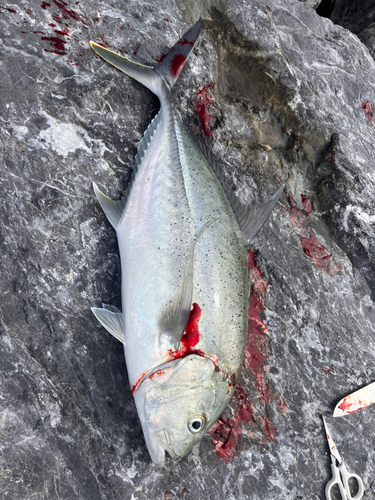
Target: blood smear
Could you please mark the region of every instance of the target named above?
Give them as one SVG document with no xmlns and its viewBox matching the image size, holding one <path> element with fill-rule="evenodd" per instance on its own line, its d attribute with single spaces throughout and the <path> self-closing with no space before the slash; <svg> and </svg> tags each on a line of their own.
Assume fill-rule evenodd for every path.
<svg viewBox="0 0 375 500">
<path fill-rule="evenodd" d="M 213 98 L 206 92 L 207 89 L 215 84 L 211 83 L 199 89 L 197 93 L 196 98 L 194 101 L 194 106 L 199 117 L 200 117 L 202 130 L 205 136 L 211 136 L 212 132 L 210 122 L 215 118 L 209 114 L 207 110 L 207 107 Z"/>
<path fill-rule="evenodd" d="M 266 308 L 264 298 L 268 288 L 268 282 L 264 280 L 262 273 L 257 265 L 255 252 L 248 250 L 248 266 L 252 272 L 252 285 L 248 319 L 248 334 L 245 351 L 245 355 L 242 372 L 245 377 L 250 379 L 255 386 L 258 400 L 256 408 L 240 383 L 237 386 L 229 406 L 232 416 L 228 418 L 220 417 L 210 430 L 209 434 L 212 440 L 214 452 L 219 459 L 229 462 L 240 451 L 243 433 L 257 439 L 264 443 L 271 442 L 276 439 L 276 431 L 273 423 L 270 419 L 270 402 L 276 401 L 278 411 L 284 414 L 288 411 L 284 400 L 270 388 L 266 375 L 266 368 L 269 362 L 270 352 L 267 327 L 262 320 L 262 316 Z"/>
</svg>

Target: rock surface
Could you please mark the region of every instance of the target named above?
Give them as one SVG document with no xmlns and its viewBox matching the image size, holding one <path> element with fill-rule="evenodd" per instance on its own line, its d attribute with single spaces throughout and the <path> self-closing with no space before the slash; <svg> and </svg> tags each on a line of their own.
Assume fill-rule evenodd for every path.
<svg viewBox="0 0 375 500">
<path fill-rule="evenodd" d="M 246 0 L 195 2 L 176 0 L 134 2 L 49 0 L 39 4 L 21 0 L 0 6 L 1 215 L 0 220 L 0 354 L 1 358 L 0 485 L 3 499 L 182 499 L 323 500 L 325 483 L 331 478 L 329 454 L 320 415 L 325 413 L 347 467 L 363 477 L 367 498 L 375 498 L 375 407 L 336 421 L 329 417 L 337 401 L 350 392 L 375 380 L 374 311 L 375 285 L 375 125 L 371 107 L 375 105 L 375 67 L 368 51 L 355 36 L 297 0 Z M 88 46 L 89 38 L 144 63 L 154 64 L 200 15 L 203 20 L 202 40 L 181 76 L 174 98 L 183 118 L 196 133 L 202 133 L 194 102 L 197 92 L 212 82 L 205 92 L 213 98 L 207 106 L 213 135 L 207 139 L 240 199 L 254 204 L 273 193 L 282 180 L 288 184 L 282 202 L 253 243 L 248 265 L 253 268 L 253 292 L 249 318 L 249 337 L 242 379 L 235 398 L 216 427 L 184 459 L 161 470 L 151 465 L 129 389 L 121 346 L 99 326 L 89 308 L 103 302 L 120 307 L 120 267 L 115 235 L 92 194 L 94 180 L 114 199 L 127 188 L 139 139 L 158 109 L 156 97 L 97 58 Z"/>
</svg>

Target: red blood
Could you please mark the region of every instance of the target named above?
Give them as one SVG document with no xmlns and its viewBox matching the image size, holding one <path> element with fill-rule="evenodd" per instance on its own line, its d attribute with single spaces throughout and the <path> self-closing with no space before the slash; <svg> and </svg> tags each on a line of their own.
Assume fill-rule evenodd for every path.
<svg viewBox="0 0 375 500">
<path fill-rule="evenodd" d="M 82 23 L 86 25 L 86 23 L 83 17 L 84 16 L 82 16 L 71 9 L 67 8 L 69 4 L 65 2 L 62 0 L 52 0 L 52 1 L 62 13 L 62 17 L 65 19 L 71 18 Z"/>
<path fill-rule="evenodd" d="M 150 375 L 150 379 L 154 378 L 155 376 L 159 376 L 165 373 L 165 371 L 163 370 L 159 370 Z"/>
<path fill-rule="evenodd" d="M 361 104 L 361 108 L 364 110 L 365 114 L 368 118 L 370 120 L 375 123 L 375 119 L 373 116 L 373 110 L 372 106 L 368 100 L 366 101 L 365 101 Z"/>
<path fill-rule="evenodd" d="M 268 285 L 256 263 L 256 256 L 254 252 L 248 251 L 248 266 L 252 272 L 252 284 L 250 304 L 248 318 L 248 335 L 242 372 L 253 380 L 257 393 L 259 405 L 255 414 L 252 403 L 242 387 L 238 385 L 231 401 L 230 408 L 232 412 L 232 417 L 225 420 L 222 416 L 213 426 L 209 432 L 213 442 L 214 451 L 218 457 L 228 463 L 240 449 L 242 434 L 246 428 L 247 434 L 254 436 L 261 434 L 260 440 L 265 443 L 276 440 L 276 433 L 273 422 L 269 418 L 269 405 L 272 399 L 276 400 L 278 411 L 287 414 L 287 408 L 285 402 L 279 395 L 275 395 L 270 388 L 266 376 L 267 365 L 270 355 L 270 351 L 267 328 L 266 324 L 262 320 L 262 316 L 265 309 L 264 296 L 267 291 Z M 232 386 L 232 381 L 227 385 Z"/>
<path fill-rule="evenodd" d="M 177 359 L 182 358 L 190 354 L 194 354 L 205 357 L 205 353 L 201 350 L 193 348 L 199 343 L 200 335 L 198 325 L 199 319 L 200 321 L 202 311 L 198 304 L 193 303 L 185 331 L 180 343 L 181 347 L 177 351 L 169 350 L 169 355 L 171 359 Z M 146 370 L 139 378 L 135 384 L 134 384 L 131 389 L 132 396 L 147 373 Z M 157 374 L 161 375 L 164 371 L 160 370 L 149 377 L 151 378 Z M 210 358 L 215 364 L 215 372 L 217 365 L 217 360 Z"/>
<path fill-rule="evenodd" d="M 290 210 L 289 218 L 292 225 L 294 229 L 301 231 L 306 234 L 309 224 L 309 218 L 307 214 L 297 208 L 296 208 L 292 206 Z"/>
<path fill-rule="evenodd" d="M 18 12 L 13 9 L 0 6 L 0 9 L 8 11 L 9 13 L 13 13 L 15 14 Z"/>
<path fill-rule="evenodd" d="M 30 9 L 25 9 L 25 12 L 30 15 L 33 13 Z"/>
<path fill-rule="evenodd" d="M 40 34 L 44 34 L 44 32 L 38 31 L 33 31 L 33 33 Z"/>
<path fill-rule="evenodd" d="M 45 49 L 45 51 L 53 53 L 60 55 L 65 55 L 66 53 L 65 51 L 64 53 L 66 41 L 56 37 L 41 37 L 41 40 L 44 40 L 49 41 L 51 46 L 55 47 L 56 51 L 50 50 Z"/>
<path fill-rule="evenodd" d="M 165 57 L 165 54 L 163 54 L 157 58 L 154 58 L 156 62 L 160 63 Z"/>
<path fill-rule="evenodd" d="M 178 78 L 184 66 L 186 61 L 186 57 L 184 55 L 176 53 L 172 59 L 171 64 L 171 74 L 176 78 Z"/>
<path fill-rule="evenodd" d="M 67 36 L 69 34 L 67 30 L 54 30 L 55 32 L 56 33 L 63 36 Z"/>
<path fill-rule="evenodd" d="M 301 194 L 302 203 L 304 208 L 305 213 L 308 214 L 312 211 L 312 204 L 311 202 L 305 195 Z"/>
<path fill-rule="evenodd" d="M 303 250 L 306 255 L 313 260 L 314 264 L 320 269 L 330 275 L 333 276 L 337 274 L 343 270 L 343 266 L 339 263 L 335 263 L 331 262 L 332 254 L 328 254 L 325 249 L 324 245 L 312 234 L 310 232 L 310 238 L 303 237 L 299 239 Z"/>
<path fill-rule="evenodd" d="M 249 312 L 248 313 L 248 335 L 245 349 L 244 368 L 249 370 L 255 378 L 255 385 L 257 392 L 259 402 L 266 404 L 270 403 L 271 397 L 268 384 L 265 373 L 265 366 L 270 356 L 270 352 L 267 326 L 262 320 L 261 316 L 266 309 L 263 297 L 267 290 L 269 284 L 263 278 L 261 272 L 256 263 L 255 253 L 249 250 L 248 253 L 248 265 L 252 271 L 252 283 Z"/>
<path fill-rule="evenodd" d="M 329 367 L 324 367 L 326 368 L 321 368 L 321 370 L 332 374 L 333 372 L 331 368 Z"/>
<path fill-rule="evenodd" d="M 297 203 L 290 197 L 291 206 L 289 218 L 292 225 L 297 231 L 302 231 L 302 233 L 306 233 L 309 225 L 309 214 L 312 210 L 312 205 L 310 201 L 302 193 L 301 195 L 302 203 L 304 207 L 304 210 L 297 209 Z"/>
<path fill-rule="evenodd" d="M 277 404 L 278 408 L 278 409 L 281 413 L 286 414 L 288 413 L 288 409 L 285 401 L 281 396 L 277 396 L 276 399 Z"/>
<path fill-rule="evenodd" d="M 254 412 L 253 406 L 247 395 L 244 391 L 242 387 L 238 386 L 237 387 L 233 397 L 233 401 L 236 407 L 232 418 L 226 420 L 221 416 L 209 431 L 213 444 L 214 451 L 218 458 L 228 462 L 232 459 L 239 450 L 241 446 L 242 428 L 244 423 L 255 423 Z"/>
<path fill-rule="evenodd" d="M 192 46 L 194 46 L 195 40 L 191 41 L 186 40 L 188 39 L 182 39 L 177 42 L 177 44 L 179 44 L 183 45 L 188 44 Z"/>
<path fill-rule="evenodd" d="M 344 398 L 343 402 L 339 405 L 339 408 L 343 411 L 350 414 L 355 412 L 358 410 L 363 408 L 361 405 L 360 409 L 356 403 L 356 405 L 355 409 L 352 409 L 353 403 L 349 401 L 348 400 L 347 402 L 348 398 Z"/>
<path fill-rule="evenodd" d="M 219 459 L 221 459 L 227 463 L 234 457 L 237 452 L 241 442 L 242 428 L 240 424 L 231 419 L 225 420 L 221 416 L 216 423 L 210 428 L 209 434 L 212 440 L 214 452 Z"/>
<path fill-rule="evenodd" d="M 48 9 L 46 8 L 51 6 L 51 5 L 50 3 L 44 2 L 41 4 L 41 8 L 44 9 Z"/>
<path fill-rule="evenodd" d="M 262 429 L 267 439 L 266 440 L 271 442 L 275 440 L 276 436 L 276 432 L 272 422 L 267 418 L 267 417 L 264 416 L 260 417 L 262 422 Z"/>
<path fill-rule="evenodd" d="M 193 349 L 199 342 L 200 336 L 198 325 L 199 319 L 200 321 L 202 311 L 198 304 L 193 303 L 192 307 L 184 334 L 181 339 L 180 347 L 177 351 L 173 351 L 171 348 L 168 352 L 172 359 L 176 359 L 184 357 L 189 354 L 196 354 L 204 357 L 205 353 L 201 350 Z"/>
<path fill-rule="evenodd" d="M 343 270 L 343 266 L 339 263 L 331 262 L 332 254 L 328 254 L 323 245 L 314 235 L 310 233 L 310 238 L 304 237 L 299 238 L 304 253 L 313 260 L 314 264 L 321 270 L 332 276 L 336 275 Z M 310 221 L 309 216 L 312 210 L 312 203 L 305 195 L 301 194 L 301 198 L 304 209 L 302 210 L 298 209 L 295 201 L 290 197 L 291 206 L 289 218 L 292 225 L 296 230 L 306 234 L 308 230 Z"/>
<path fill-rule="evenodd" d="M 147 374 L 148 370 L 147 370 L 140 376 L 136 382 L 132 387 L 131 390 L 131 394 L 133 398 L 136 390 L 142 381 L 146 374 Z"/>
<path fill-rule="evenodd" d="M 194 106 L 198 115 L 199 115 L 201 122 L 202 129 L 203 133 L 207 136 L 212 136 L 212 131 L 210 125 L 210 121 L 215 119 L 207 111 L 207 106 L 212 100 L 211 96 L 207 94 L 206 90 L 215 84 L 211 83 L 203 87 L 198 90 L 196 98 L 194 102 Z"/>
<path fill-rule="evenodd" d="M 56 27 L 56 25 L 52 23 L 48 24 L 50 27 Z"/>
</svg>

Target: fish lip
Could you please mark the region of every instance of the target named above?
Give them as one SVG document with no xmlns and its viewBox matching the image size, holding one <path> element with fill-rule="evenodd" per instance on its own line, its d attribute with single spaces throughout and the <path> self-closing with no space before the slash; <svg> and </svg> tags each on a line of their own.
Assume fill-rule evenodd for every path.
<svg viewBox="0 0 375 500">
<path fill-rule="evenodd" d="M 174 461 L 179 461 L 183 457 L 177 454 L 176 454 L 172 447 L 171 439 L 172 433 L 169 429 L 165 427 L 154 433 L 155 439 L 155 441 L 159 443 L 163 448 L 170 456 Z"/>
</svg>

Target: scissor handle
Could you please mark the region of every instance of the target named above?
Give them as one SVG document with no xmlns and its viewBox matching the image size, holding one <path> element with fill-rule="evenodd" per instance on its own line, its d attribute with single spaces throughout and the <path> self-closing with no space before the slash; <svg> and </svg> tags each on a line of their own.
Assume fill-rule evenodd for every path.
<svg viewBox="0 0 375 500">
<path fill-rule="evenodd" d="M 337 485 L 340 491 L 342 500 L 347 500 L 347 496 L 346 491 L 342 482 L 339 469 L 336 465 L 332 463 L 331 465 L 332 477 L 328 483 L 326 485 L 325 492 L 326 500 L 332 500 L 331 493 L 332 488 L 336 485 Z M 354 500 L 359 500 L 360 496 L 359 498 Z"/>
<path fill-rule="evenodd" d="M 339 470 L 341 474 L 342 480 L 346 493 L 348 500 L 360 500 L 364 493 L 364 487 L 362 479 L 358 475 L 353 473 L 349 473 L 345 465 L 344 460 L 339 466 Z M 352 497 L 350 492 L 349 481 L 351 478 L 355 479 L 357 483 L 358 487 L 358 491 L 354 497 Z"/>
</svg>

